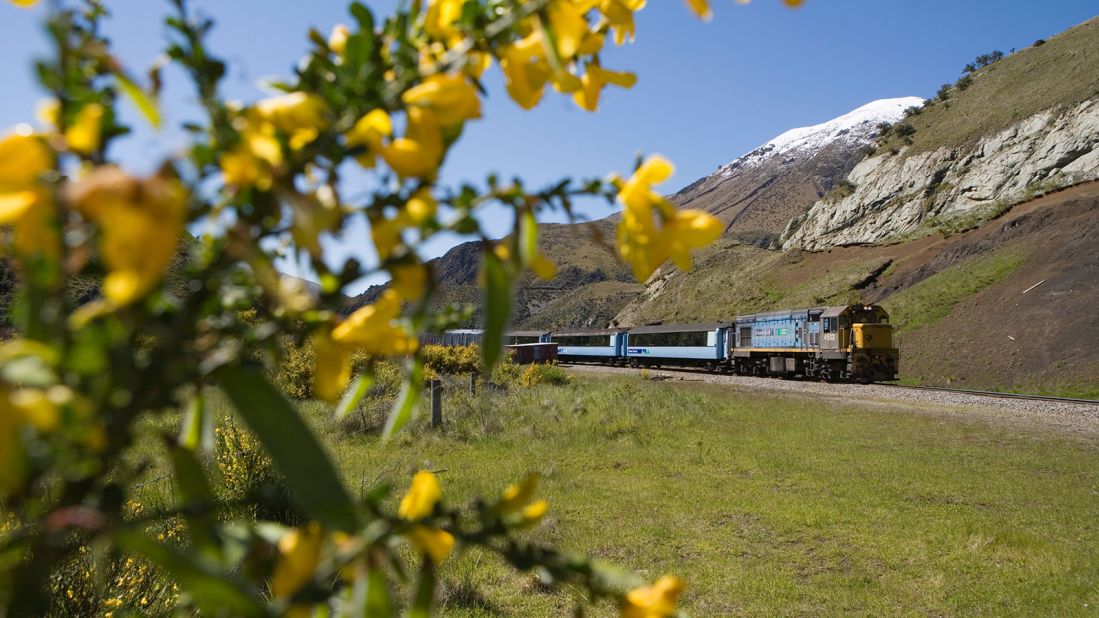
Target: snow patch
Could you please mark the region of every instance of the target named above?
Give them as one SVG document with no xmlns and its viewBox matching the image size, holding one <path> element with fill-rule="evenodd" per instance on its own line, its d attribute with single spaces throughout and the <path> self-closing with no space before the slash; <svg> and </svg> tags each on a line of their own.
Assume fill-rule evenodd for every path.
<svg viewBox="0 0 1099 618">
<path fill-rule="evenodd" d="M 809 158 L 830 144 L 841 141 L 849 145 L 869 144 L 878 132 L 878 125 L 884 122 L 893 123 L 903 118 L 906 108 L 923 105 L 924 99 L 917 97 L 902 97 L 873 101 L 839 117 L 817 125 L 792 129 L 781 134 L 765 144 L 719 168 L 716 173 L 726 177 L 741 169 L 752 168 L 773 157 L 780 156 L 790 159 L 800 159 Z"/>
</svg>

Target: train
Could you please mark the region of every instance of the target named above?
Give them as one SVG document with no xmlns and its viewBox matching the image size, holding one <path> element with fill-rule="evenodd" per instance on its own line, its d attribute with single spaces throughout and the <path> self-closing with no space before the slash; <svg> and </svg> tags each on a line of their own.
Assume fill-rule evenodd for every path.
<svg viewBox="0 0 1099 618">
<path fill-rule="evenodd" d="M 696 368 L 740 375 L 817 379 L 828 381 L 880 382 L 897 380 L 899 370 L 899 351 L 894 345 L 888 312 L 879 305 L 854 304 L 741 315 L 732 320 L 689 324 L 654 324 L 629 328 L 509 331 L 504 337 L 509 346 L 552 342 L 557 345 L 557 357 L 560 362 L 655 368 L 666 367 Z M 466 330 L 440 334 L 424 342 L 451 345 L 477 343 L 477 331 Z"/>
</svg>

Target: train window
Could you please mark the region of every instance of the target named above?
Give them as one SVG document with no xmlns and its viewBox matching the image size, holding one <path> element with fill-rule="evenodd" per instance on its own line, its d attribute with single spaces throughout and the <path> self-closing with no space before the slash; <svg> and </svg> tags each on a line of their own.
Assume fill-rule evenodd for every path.
<svg viewBox="0 0 1099 618">
<path fill-rule="evenodd" d="M 823 323 L 823 333 L 832 333 L 834 328 L 833 322 L 833 318 L 824 318 Z"/>
<path fill-rule="evenodd" d="M 606 336 L 602 335 L 579 335 L 575 336 L 561 336 L 553 337 L 552 340 L 560 346 L 579 347 L 597 347 L 609 345 Z"/>
<path fill-rule="evenodd" d="M 540 343 L 540 337 L 536 336 L 514 336 L 508 338 L 508 345 L 518 345 L 527 344 Z"/>
<path fill-rule="evenodd" d="M 707 345 L 707 331 L 693 331 L 687 332 L 647 333 L 629 334 L 629 345 L 634 346 L 689 347 L 703 347 Z"/>
</svg>

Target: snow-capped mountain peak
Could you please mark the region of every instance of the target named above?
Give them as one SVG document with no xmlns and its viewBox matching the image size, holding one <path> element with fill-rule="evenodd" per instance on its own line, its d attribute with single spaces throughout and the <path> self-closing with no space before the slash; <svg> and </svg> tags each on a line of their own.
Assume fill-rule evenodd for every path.
<svg viewBox="0 0 1099 618">
<path fill-rule="evenodd" d="M 919 97 L 902 97 L 872 101 L 850 112 L 820 124 L 788 130 L 756 149 L 719 168 L 718 173 L 726 177 L 736 170 L 753 167 L 774 156 L 801 157 L 811 156 L 828 145 L 841 140 L 848 144 L 869 143 L 876 134 L 880 123 L 893 123 L 903 118 L 906 108 L 923 105 L 924 100 Z"/>
</svg>

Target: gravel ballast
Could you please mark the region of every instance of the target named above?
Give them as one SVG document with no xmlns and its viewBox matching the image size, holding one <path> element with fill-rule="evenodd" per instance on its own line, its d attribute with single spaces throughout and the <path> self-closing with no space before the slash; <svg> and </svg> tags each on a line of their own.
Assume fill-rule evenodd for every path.
<svg viewBox="0 0 1099 618">
<path fill-rule="evenodd" d="M 727 386 L 732 391 L 756 391 L 819 399 L 834 403 L 850 403 L 908 409 L 914 411 L 938 413 L 959 413 L 968 416 L 995 417 L 1007 420 L 1028 421 L 1072 431 L 1081 431 L 1099 435 L 1099 405 L 1058 401 L 1004 398 L 984 395 L 908 388 L 879 384 L 845 384 L 727 375 L 696 371 L 673 369 L 648 370 L 590 365 L 565 365 L 568 370 L 578 375 L 615 374 L 626 376 L 644 376 L 648 379 L 662 381 L 697 382 Z"/>
</svg>

